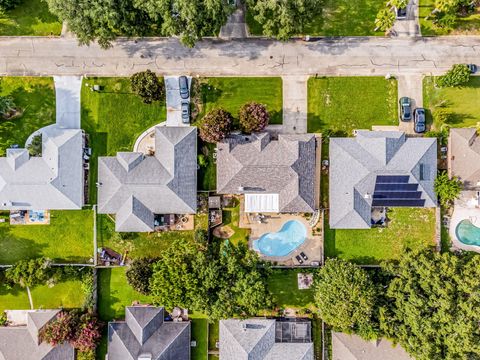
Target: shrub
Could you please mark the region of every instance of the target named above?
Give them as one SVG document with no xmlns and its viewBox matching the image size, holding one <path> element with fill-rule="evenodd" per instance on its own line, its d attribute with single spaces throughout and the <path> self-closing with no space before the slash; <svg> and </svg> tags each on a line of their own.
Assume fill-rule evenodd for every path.
<svg viewBox="0 0 480 360">
<path fill-rule="evenodd" d="M 22 287 L 32 287 L 41 284 L 46 283 L 50 275 L 50 268 L 51 260 L 44 258 L 38 258 L 34 259 L 24 260 L 19 261 L 11 267 L 5 271 L 5 277 L 9 282 L 20 285 Z"/>
<path fill-rule="evenodd" d="M 29 151 L 30 156 L 41 156 L 42 154 L 42 134 L 38 134 L 33 137 L 31 143 L 27 146 L 27 150 Z"/>
<path fill-rule="evenodd" d="M 396 17 L 395 18 L 395 13 L 388 9 L 385 8 L 380 10 L 379 11 L 375 20 L 375 27 L 376 25 L 375 31 L 379 30 L 383 31 L 387 31 L 391 29 L 393 27 Z"/>
<path fill-rule="evenodd" d="M 459 195 L 461 191 L 462 187 L 462 182 L 455 176 L 449 179 L 447 172 L 441 172 L 437 177 L 434 184 L 434 188 L 436 193 L 440 200 L 441 206 L 449 206 Z"/>
<path fill-rule="evenodd" d="M 443 124 L 449 124 L 452 120 L 452 114 L 448 109 L 440 107 L 438 107 L 433 111 L 432 116 L 435 123 L 440 125 Z"/>
<path fill-rule="evenodd" d="M 0 0 L 0 10 L 2 9 L 6 10 L 10 10 L 14 8 L 19 5 L 20 1 L 21 0 Z"/>
<path fill-rule="evenodd" d="M 241 130 L 246 133 L 249 133 L 261 131 L 269 124 L 270 116 L 265 106 L 254 102 L 250 102 L 242 106 L 239 111 L 239 119 Z"/>
<path fill-rule="evenodd" d="M 130 79 L 132 91 L 138 95 L 142 98 L 144 103 L 150 104 L 154 101 L 158 101 L 162 99 L 165 95 L 165 91 L 164 84 L 160 80 L 155 73 L 149 70 L 133 74 Z"/>
<path fill-rule="evenodd" d="M 437 85 L 441 87 L 454 87 L 459 86 L 466 83 L 470 80 L 471 73 L 466 64 L 456 64 L 442 76 L 438 77 L 437 81 Z"/>
<path fill-rule="evenodd" d="M 41 340 L 46 342 L 53 346 L 55 346 L 67 342 L 71 341 L 74 337 L 75 333 L 75 328 L 77 325 L 77 317 L 72 313 L 63 311 L 58 314 L 56 318 L 48 323 L 41 329 L 40 336 Z"/>
<path fill-rule="evenodd" d="M 73 347 L 78 350 L 82 352 L 89 352 L 95 349 L 97 344 L 101 337 L 100 327 L 101 326 L 96 317 L 89 313 L 87 313 L 80 316 L 76 330 L 74 336 L 70 342 Z"/>
<path fill-rule="evenodd" d="M 153 273 L 153 265 L 157 259 L 151 259 L 143 258 L 135 260 L 131 263 L 129 268 L 126 272 L 126 277 L 128 282 L 131 287 L 140 293 L 146 295 L 150 294 L 149 283 Z"/>
<path fill-rule="evenodd" d="M 3 116 L 7 116 L 7 115 L 10 111 L 14 110 L 16 106 L 14 102 L 12 97 L 8 96 L 0 96 L 0 115 Z"/>
<path fill-rule="evenodd" d="M 207 160 L 204 154 L 199 154 L 197 157 L 198 165 L 201 167 L 206 167 L 207 165 Z"/>
<path fill-rule="evenodd" d="M 200 136 L 203 141 L 211 143 L 215 143 L 220 141 L 226 137 L 230 133 L 232 126 L 233 119 L 231 114 L 223 109 L 219 108 L 211 111 L 204 117 L 201 123 L 200 128 Z"/>
</svg>

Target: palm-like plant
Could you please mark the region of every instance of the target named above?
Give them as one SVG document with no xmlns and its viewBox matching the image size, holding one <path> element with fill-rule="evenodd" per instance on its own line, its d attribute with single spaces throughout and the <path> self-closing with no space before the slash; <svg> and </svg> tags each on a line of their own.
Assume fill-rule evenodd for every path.
<svg viewBox="0 0 480 360">
<path fill-rule="evenodd" d="M 395 14 L 390 9 L 384 8 L 379 11 L 375 20 L 375 27 L 376 25 L 375 31 L 381 30 L 382 31 L 386 31 L 390 30 L 393 26 L 395 21 Z"/>
<path fill-rule="evenodd" d="M 8 113 L 12 110 L 15 109 L 16 106 L 12 98 L 8 96 L 0 96 L 0 115 L 2 115 L 2 116 Z"/>
</svg>

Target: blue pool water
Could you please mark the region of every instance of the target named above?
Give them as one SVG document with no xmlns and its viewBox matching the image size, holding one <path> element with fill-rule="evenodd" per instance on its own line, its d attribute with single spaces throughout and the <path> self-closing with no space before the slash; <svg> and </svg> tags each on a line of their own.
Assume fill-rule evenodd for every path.
<svg viewBox="0 0 480 360">
<path fill-rule="evenodd" d="M 480 228 L 479 228 L 472 224 L 470 220 L 465 219 L 459 222 L 456 228 L 455 232 L 458 240 L 464 244 L 469 245 L 473 245 L 480 246 Z"/>
<path fill-rule="evenodd" d="M 292 220 L 283 224 L 282 228 L 277 233 L 267 233 L 263 235 L 258 239 L 253 241 L 253 246 L 254 250 L 258 251 L 262 254 L 268 256 L 286 256 L 301 245 L 306 240 L 307 231 L 304 225 L 300 221 Z"/>
</svg>

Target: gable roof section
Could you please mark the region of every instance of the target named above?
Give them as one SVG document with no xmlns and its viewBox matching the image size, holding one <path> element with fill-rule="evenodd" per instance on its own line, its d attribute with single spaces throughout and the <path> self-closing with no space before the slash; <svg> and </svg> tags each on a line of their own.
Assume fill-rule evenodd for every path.
<svg viewBox="0 0 480 360">
<path fill-rule="evenodd" d="M 150 355 L 152 360 L 163 359 L 167 359 L 190 360 L 190 322 L 163 322 L 164 310 L 162 307 L 143 306 L 126 307 L 126 321 L 122 321 L 110 322 L 108 326 L 108 358 L 111 360 L 137 360 L 140 355 Z"/>
<path fill-rule="evenodd" d="M 268 132 L 248 135 L 232 135 L 217 144 L 217 192 L 223 194 L 257 193 L 262 194 L 279 194 L 279 212 L 314 212 L 316 153 L 316 143 L 314 135 L 278 135 L 278 140 L 273 140 Z"/>
<path fill-rule="evenodd" d="M 42 136 L 42 157 L 30 157 L 26 149 L 8 149 L 6 157 L 0 158 L 0 210 L 15 209 L 80 209 L 83 205 L 83 184 L 84 180 L 83 169 L 83 137 L 81 129 L 64 129 L 54 126 L 49 126 L 41 130 Z"/>
<path fill-rule="evenodd" d="M 403 348 L 399 345 L 394 347 L 392 343 L 386 339 L 381 339 L 374 341 L 366 341 L 356 335 L 351 335 L 343 333 L 332 332 L 332 350 L 333 360 L 411 360 L 411 358 Z"/>
<path fill-rule="evenodd" d="M 156 145 L 155 156 L 145 156 L 140 153 L 119 153 L 114 157 L 99 157 L 98 172 L 100 186 L 98 194 L 98 213 L 117 214 L 118 222 L 117 231 L 151 231 L 153 214 L 187 214 L 196 212 L 196 176 L 197 172 L 196 151 L 196 127 L 155 127 Z"/>
<path fill-rule="evenodd" d="M 330 167 L 329 172 L 330 182 L 329 193 L 330 209 L 329 220 L 331 228 L 338 228 L 355 229 L 370 228 L 372 198 L 378 176 L 385 175 L 395 176 L 400 175 L 408 176 L 408 183 L 417 183 L 425 207 L 436 207 L 436 196 L 434 192 L 434 182 L 437 171 L 437 157 L 436 138 L 406 138 L 402 132 L 358 131 L 355 138 L 330 138 Z"/>
<path fill-rule="evenodd" d="M 457 176 L 463 183 L 465 189 L 475 189 L 480 188 L 480 139 L 475 128 L 457 128 L 453 129 L 450 129 L 449 142 L 449 162 L 452 176 Z"/>
</svg>

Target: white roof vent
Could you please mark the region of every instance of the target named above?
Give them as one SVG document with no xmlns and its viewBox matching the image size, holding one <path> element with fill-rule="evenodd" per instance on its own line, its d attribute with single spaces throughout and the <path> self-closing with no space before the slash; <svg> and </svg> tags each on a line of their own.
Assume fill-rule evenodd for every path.
<svg viewBox="0 0 480 360">
<path fill-rule="evenodd" d="M 140 354 L 137 359 L 140 360 L 152 360 L 152 354 Z"/>
</svg>

